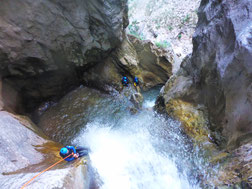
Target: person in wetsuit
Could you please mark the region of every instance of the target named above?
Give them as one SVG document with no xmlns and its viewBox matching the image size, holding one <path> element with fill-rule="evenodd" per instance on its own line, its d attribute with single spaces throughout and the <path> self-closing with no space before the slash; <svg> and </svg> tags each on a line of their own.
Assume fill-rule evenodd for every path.
<svg viewBox="0 0 252 189">
<path fill-rule="evenodd" d="M 60 153 L 59 153 L 62 158 L 64 158 L 68 156 L 69 156 L 69 157 L 64 160 L 69 162 L 74 160 L 80 157 L 82 157 L 88 155 L 88 149 L 83 147 L 76 147 L 76 148 L 73 146 L 68 146 L 61 148 Z M 74 154 L 70 156 L 69 155 L 71 154 Z"/>
<path fill-rule="evenodd" d="M 135 76 L 134 79 L 134 85 L 135 87 L 139 85 L 139 81 L 138 77 Z"/>
<path fill-rule="evenodd" d="M 128 78 L 125 76 L 122 78 L 122 85 L 124 86 L 128 86 L 129 82 Z"/>
</svg>

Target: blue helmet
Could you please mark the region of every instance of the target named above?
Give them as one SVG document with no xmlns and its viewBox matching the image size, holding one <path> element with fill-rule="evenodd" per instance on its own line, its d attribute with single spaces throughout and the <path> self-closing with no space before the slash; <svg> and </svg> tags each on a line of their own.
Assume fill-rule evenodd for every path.
<svg viewBox="0 0 252 189">
<path fill-rule="evenodd" d="M 68 153 L 68 149 L 66 147 L 62 147 L 64 148 L 61 148 L 60 153 L 63 154 L 63 155 Z"/>
</svg>

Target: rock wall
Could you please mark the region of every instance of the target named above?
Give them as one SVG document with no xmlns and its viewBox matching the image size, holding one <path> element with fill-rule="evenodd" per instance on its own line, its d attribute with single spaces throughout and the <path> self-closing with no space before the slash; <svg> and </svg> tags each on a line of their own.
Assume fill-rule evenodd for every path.
<svg viewBox="0 0 252 189">
<path fill-rule="evenodd" d="M 54 96 L 59 96 L 72 86 L 79 85 L 81 75 L 86 69 L 107 57 L 111 51 L 119 45 L 123 39 L 124 29 L 128 24 L 126 0 L 110 0 L 105 2 L 100 0 L 87 0 L 83 1 L 79 0 L 70 1 L 64 0 L 42 0 L 36 1 L 28 0 L 20 1 L 16 0 L 12 1 L 5 0 L 1 2 L 0 13 L 0 75 L 3 80 L 14 87 L 24 99 L 26 105 L 37 103 Z"/>
<path fill-rule="evenodd" d="M 252 92 L 251 88 L 252 76 L 252 68 L 251 63 L 252 51 L 252 47 L 250 43 L 252 27 L 251 22 L 252 3 L 246 0 L 240 1 L 211 1 L 203 0 L 199 9 L 199 22 L 193 39 L 194 49 L 191 59 L 186 60 L 182 65 L 180 73 L 175 77 L 184 77 L 183 81 L 188 80 L 191 86 L 186 90 L 182 89 L 186 92 L 177 91 L 176 97 L 192 103 L 205 105 L 209 114 L 210 128 L 221 132 L 226 138 L 229 146 L 239 145 L 242 140 L 251 139 L 252 130 L 251 109 Z M 166 103 L 173 93 L 165 96 Z M 177 86 L 182 85 L 179 82 Z"/>
<path fill-rule="evenodd" d="M 247 139 L 252 139 L 252 119 L 251 115 L 252 107 L 252 65 L 251 61 L 252 55 L 251 35 L 252 29 L 251 21 L 252 15 L 252 2 L 247 0 L 237 1 L 232 0 L 226 1 L 209 1 L 203 0 L 199 10 L 199 21 L 193 41 L 194 46 L 193 50 L 192 65 L 196 71 L 192 73 L 196 83 L 201 89 L 204 103 L 208 108 L 212 124 L 214 128 L 220 128 L 227 139 L 229 145 L 238 145 Z"/>
<path fill-rule="evenodd" d="M 157 102 L 158 109 L 164 111 L 185 123 L 184 126 L 189 135 L 197 139 L 196 135 L 200 136 L 203 134 L 203 139 L 213 142 L 230 154 L 224 173 L 219 173 L 228 177 L 220 179 L 226 184 L 230 186 L 240 182 L 244 182 L 243 184 L 251 186 L 251 175 L 246 174 L 251 172 L 251 155 L 247 149 L 249 145 L 251 149 L 252 131 L 252 119 L 251 115 L 252 109 L 252 65 L 251 61 L 252 55 L 252 45 L 251 40 L 252 26 L 251 22 L 252 16 L 252 2 L 248 0 L 243 0 L 239 1 L 231 0 L 222 1 L 216 0 L 202 0 L 198 13 L 199 19 L 193 39 L 193 53 L 184 60 L 178 73 L 171 78 L 165 85 Z M 234 164 L 236 160 L 232 154 L 237 154 L 233 149 L 240 147 L 239 156 L 245 159 Z M 205 125 L 211 132 L 200 132 L 201 128 L 205 131 Z M 200 118 L 204 118 L 206 121 L 203 125 Z M 204 116 L 200 116 L 199 112 L 203 112 Z M 244 165 L 246 165 L 246 171 L 245 171 Z"/>
<path fill-rule="evenodd" d="M 133 36 L 128 35 L 123 41 L 120 47 L 115 50 L 105 61 L 93 67 L 83 74 L 83 78 L 84 82 L 88 85 L 94 86 L 106 91 L 110 91 L 114 89 L 118 90 L 122 89 L 121 79 L 123 76 L 127 76 L 132 84 L 135 76 L 139 77 L 140 86 L 143 90 L 147 90 L 158 85 L 166 84 L 165 83 L 173 73 L 173 69 L 178 63 L 179 65 L 179 60 L 172 50 L 167 50 L 161 49 L 157 47 L 149 41 L 144 41 L 140 40 Z"/>
</svg>

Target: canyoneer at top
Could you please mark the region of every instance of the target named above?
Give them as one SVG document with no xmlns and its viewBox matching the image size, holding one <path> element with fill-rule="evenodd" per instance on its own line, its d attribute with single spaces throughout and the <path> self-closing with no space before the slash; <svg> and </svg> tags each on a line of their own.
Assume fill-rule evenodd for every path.
<svg viewBox="0 0 252 189">
<path fill-rule="evenodd" d="M 138 77 L 135 76 L 134 81 L 134 85 L 135 87 L 139 85 L 139 81 Z"/>
<path fill-rule="evenodd" d="M 129 82 L 128 78 L 125 76 L 122 78 L 122 85 L 124 86 L 128 86 Z"/>
<path fill-rule="evenodd" d="M 81 157 L 88 155 L 88 149 L 83 147 L 76 147 L 76 148 L 73 146 L 68 146 L 61 148 L 60 153 L 59 153 L 62 158 L 66 158 L 67 159 L 64 160 L 69 162 Z M 72 154 L 71 156 L 68 155 Z M 65 157 L 69 156 L 68 158 Z"/>
</svg>

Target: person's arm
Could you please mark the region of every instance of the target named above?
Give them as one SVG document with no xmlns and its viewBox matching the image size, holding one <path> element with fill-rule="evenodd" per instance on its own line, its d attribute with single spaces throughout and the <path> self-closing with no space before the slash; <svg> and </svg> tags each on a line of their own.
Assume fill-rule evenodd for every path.
<svg viewBox="0 0 252 189">
<path fill-rule="evenodd" d="M 73 150 L 73 153 L 76 154 L 76 150 L 74 146 L 66 146 L 69 150 Z"/>
<path fill-rule="evenodd" d="M 74 153 L 72 157 L 70 158 L 72 162 L 73 159 L 77 159 L 79 156 L 76 152 L 76 150 L 74 146 L 67 146 L 68 149 Z"/>
</svg>

